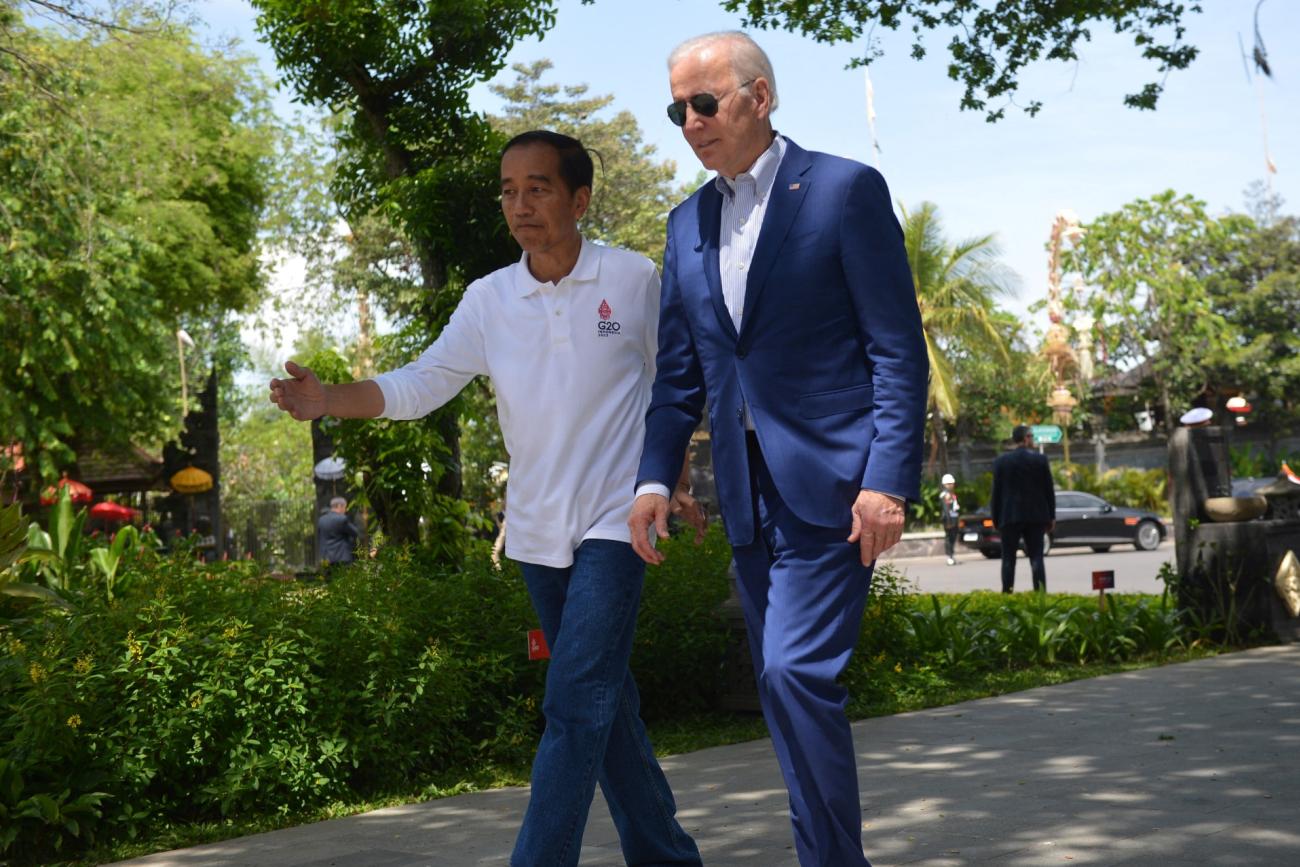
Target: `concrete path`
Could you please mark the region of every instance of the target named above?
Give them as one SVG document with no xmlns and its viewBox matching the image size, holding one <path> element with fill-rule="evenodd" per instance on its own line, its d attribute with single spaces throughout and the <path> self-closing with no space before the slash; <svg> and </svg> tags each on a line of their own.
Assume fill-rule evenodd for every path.
<svg viewBox="0 0 1300 867">
<path fill-rule="evenodd" d="M 1282 867 L 1300 864 L 1300 645 L 1287 645 L 1084 681 L 854 724 L 864 808 L 864 843 L 874 865 L 1113 865 L 1192 865 Z M 528 791 L 509 789 L 460 796 L 132 860 L 131 867 L 433 867 L 505 865 Z M 708 867 L 794 867 L 785 793 L 767 740 L 676 756 L 663 762 L 678 797 L 682 823 L 696 836 Z M 609 816 L 598 796 L 582 854 L 583 867 L 622 865 Z"/>
</svg>

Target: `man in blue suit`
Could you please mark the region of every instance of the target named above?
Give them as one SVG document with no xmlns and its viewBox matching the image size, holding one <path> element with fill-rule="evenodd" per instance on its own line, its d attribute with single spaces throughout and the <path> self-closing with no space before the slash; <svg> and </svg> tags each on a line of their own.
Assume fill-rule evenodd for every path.
<svg viewBox="0 0 1300 867">
<path fill-rule="evenodd" d="M 876 171 L 855 162 L 805 150 L 773 131 L 769 116 L 777 104 L 775 81 L 767 56 L 745 33 L 718 33 L 681 44 L 669 59 L 672 102 L 667 111 L 705 167 L 718 175 L 670 214 L 663 275 L 657 368 L 630 525 L 634 548 L 652 565 L 663 561 L 649 534 L 667 537 L 668 482 L 677 479 L 690 436 L 708 405 L 715 475 L 724 525 L 732 544 L 764 713 L 789 793 L 796 849 L 803 867 L 862 867 L 861 810 L 845 691 L 837 682 L 856 643 L 874 561 L 901 536 L 905 502 L 918 496 L 928 370 L 918 308 L 900 231 L 885 183 Z"/>
</svg>

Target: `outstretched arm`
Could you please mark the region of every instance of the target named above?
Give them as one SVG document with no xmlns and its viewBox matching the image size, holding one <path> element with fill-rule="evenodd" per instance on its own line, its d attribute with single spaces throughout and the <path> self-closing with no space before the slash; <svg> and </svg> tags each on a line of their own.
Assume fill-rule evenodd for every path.
<svg viewBox="0 0 1300 867">
<path fill-rule="evenodd" d="M 297 420 L 312 420 L 327 415 L 342 418 L 375 418 L 383 412 L 385 402 L 379 386 L 371 380 L 324 386 L 314 372 L 290 360 L 284 365 L 289 379 L 272 379 L 270 385 L 270 400 Z"/>
</svg>

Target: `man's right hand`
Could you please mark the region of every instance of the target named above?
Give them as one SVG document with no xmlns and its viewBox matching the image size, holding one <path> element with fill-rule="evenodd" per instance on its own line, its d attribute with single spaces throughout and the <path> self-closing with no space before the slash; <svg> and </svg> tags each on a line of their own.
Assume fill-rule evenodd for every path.
<svg viewBox="0 0 1300 867">
<path fill-rule="evenodd" d="M 659 565 L 664 561 L 664 555 L 651 544 L 649 535 L 652 525 L 659 539 L 669 539 L 668 525 L 669 503 L 667 498 L 658 494 L 643 494 L 634 501 L 628 521 L 633 549 L 648 565 Z"/>
<path fill-rule="evenodd" d="M 297 420 L 312 420 L 320 417 L 326 413 L 326 394 L 325 387 L 311 370 L 300 366 L 292 361 L 286 361 L 285 368 L 291 379 L 272 379 L 270 385 L 270 400 Z"/>
</svg>

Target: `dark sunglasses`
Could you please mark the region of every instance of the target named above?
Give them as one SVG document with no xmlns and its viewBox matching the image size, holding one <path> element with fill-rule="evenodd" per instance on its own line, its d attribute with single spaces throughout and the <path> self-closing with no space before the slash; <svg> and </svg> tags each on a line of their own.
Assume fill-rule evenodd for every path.
<svg viewBox="0 0 1300 867">
<path fill-rule="evenodd" d="M 671 103 L 667 108 L 667 114 L 672 123 L 680 127 L 685 125 L 687 115 L 686 110 L 688 104 L 701 117 L 712 117 L 716 115 L 719 109 L 720 101 L 733 93 L 751 85 L 757 79 L 750 79 L 732 90 L 717 96 L 708 92 L 696 94 L 685 100 L 678 100 Z"/>
</svg>

